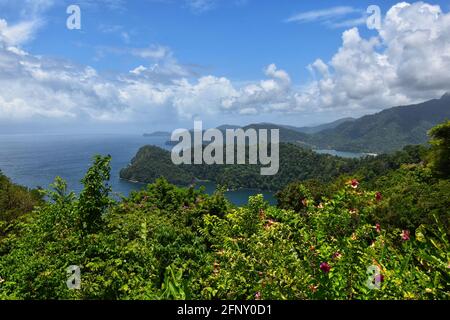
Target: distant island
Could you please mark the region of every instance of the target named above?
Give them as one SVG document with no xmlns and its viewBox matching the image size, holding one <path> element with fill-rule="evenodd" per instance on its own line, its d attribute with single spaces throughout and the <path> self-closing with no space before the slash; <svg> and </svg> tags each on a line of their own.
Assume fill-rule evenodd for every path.
<svg viewBox="0 0 450 320">
<path fill-rule="evenodd" d="M 393 154 L 384 154 L 377 157 L 368 156 L 363 158 L 346 158 L 338 157 L 327 154 L 320 154 L 290 143 L 280 143 L 280 170 L 276 176 L 260 176 L 260 165 L 177 165 L 172 164 L 170 151 L 164 150 L 155 146 L 145 146 L 140 149 L 127 167 L 122 169 L 120 173 L 120 178 L 129 181 L 145 183 L 153 183 L 159 178 L 165 178 L 171 183 L 182 186 L 190 185 L 198 180 L 210 181 L 233 190 L 243 189 L 254 189 L 272 191 L 279 190 L 288 184 L 297 181 L 305 181 L 313 179 L 323 182 L 328 182 L 344 174 L 366 176 L 378 175 L 385 171 L 399 168 L 401 161 L 408 159 L 409 164 L 420 161 L 419 153 L 423 146 L 412 146 Z"/>
<path fill-rule="evenodd" d="M 171 135 L 171 133 L 170 132 L 160 131 L 155 131 L 157 132 L 148 133 L 144 133 L 143 136 L 146 137 L 170 137 Z"/>
</svg>

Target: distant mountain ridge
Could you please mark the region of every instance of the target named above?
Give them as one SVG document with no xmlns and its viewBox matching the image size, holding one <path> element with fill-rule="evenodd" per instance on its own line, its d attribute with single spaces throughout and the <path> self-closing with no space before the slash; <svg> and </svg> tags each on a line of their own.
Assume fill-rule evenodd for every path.
<svg viewBox="0 0 450 320">
<path fill-rule="evenodd" d="M 283 126 L 286 128 L 296 131 L 309 134 L 314 134 L 328 129 L 332 129 L 346 122 L 352 122 L 356 120 L 356 119 L 351 117 L 347 117 L 345 118 L 339 119 L 335 121 L 315 126 L 298 127 L 292 126 Z"/>
<path fill-rule="evenodd" d="M 299 127 L 269 123 L 256 123 L 242 127 L 235 125 L 223 125 L 216 128 L 225 133 L 227 129 L 236 129 L 241 128 L 245 130 L 252 128 L 256 130 L 263 129 L 279 129 L 280 137 L 280 142 L 293 143 L 311 149 L 329 149 L 343 151 L 382 154 L 394 152 L 408 145 L 426 144 L 428 140 L 427 131 L 450 118 L 450 93 L 446 93 L 439 99 L 435 99 L 412 105 L 393 107 L 374 114 L 364 116 L 358 119 L 350 118 L 345 118 L 313 127 Z M 167 141 L 167 145 L 174 145 L 178 142 Z M 167 133 L 168 141 L 171 134 Z"/>
<path fill-rule="evenodd" d="M 450 119 L 450 94 L 448 92 L 439 99 L 435 99 L 413 105 L 394 107 L 372 115 L 368 115 L 350 122 L 346 122 L 341 124 L 335 128 L 322 131 L 310 137 L 309 143 L 318 148 L 329 149 L 333 149 L 343 151 L 353 151 L 375 153 L 389 153 L 400 149 L 407 145 L 415 145 L 427 143 L 428 139 L 427 133 L 432 127 L 449 119 Z"/>
<path fill-rule="evenodd" d="M 171 133 L 170 132 L 160 131 L 155 131 L 157 132 L 148 133 L 144 133 L 143 136 L 146 137 L 170 137 L 171 135 Z"/>
</svg>

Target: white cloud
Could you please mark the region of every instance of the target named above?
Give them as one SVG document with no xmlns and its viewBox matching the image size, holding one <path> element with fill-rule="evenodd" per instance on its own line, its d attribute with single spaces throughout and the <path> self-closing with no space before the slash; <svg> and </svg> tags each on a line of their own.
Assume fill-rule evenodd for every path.
<svg viewBox="0 0 450 320">
<path fill-rule="evenodd" d="M 131 54 L 145 59 L 149 59 L 160 60 L 167 57 L 172 55 L 172 53 L 170 49 L 164 46 L 158 45 L 157 45 L 145 48 L 136 48 L 130 49 Z"/>
<path fill-rule="evenodd" d="M 368 17 L 365 14 L 361 16 L 356 18 L 348 19 L 337 21 L 328 21 L 324 24 L 332 28 L 350 28 L 356 26 L 365 25 L 367 22 Z"/>
<path fill-rule="evenodd" d="M 3 42 L 8 45 L 17 46 L 21 45 L 33 39 L 35 35 L 36 30 L 42 25 L 42 21 L 38 20 L 25 21 L 18 23 L 14 25 L 8 25 L 7 20 L 0 19 L 0 37 Z"/>
<path fill-rule="evenodd" d="M 11 33 L 28 34 L 19 28 L 14 31 L 5 21 L 0 23 L 0 120 L 68 119 L 103 122 L 126 122 L 189 119 L 200 117 L 220 117 L 224 115 L 258 115 L 296 113 L 300 115 L 316 113 L 329 113 L 358 115 L 390 106 L 411 103 L 436 97 L 450 89 L 450 14 L 442 12 L 439 7 L 420 2 L 413 4 L 402 3 L 392 7 L 385 15 L 380 32 L 371 38 L 363 38 L 356 27 L 345 31 L 342 36 L 342 44 L 329 62 L 317 59 L 308 67 L 315 79 L 299 87 L 293 84 L 290 75 L 285 71 L 272 64 L 263 69 L 264 79 L 238 84 L 226 78 L 213 75 L 198 76 L 177 62 L 169 48 L 156 45 L 141 49 L 122 48 L 120 52 L 107 51 L 108 54 L 132 54 L 148 59 L 148 64 L 138 65 L 127 73 L 107 77 L 89 67 L 80 67 L 66 61 L 57 61 L 31 55 L 16 46 L 30 37 L 16 36 L 11 40 Z"/>
<path fill-rule="evenodd" d="M 320 10 L 316 10 L 298 13 L 285 20 L 288 22 L 296 22 L 301 23 L 319 21 L 345 16 L 351 13 L 359 12 L 358 10 L 352 7 L 348 6 L 337 6 L 339 7 L 334 7 Z"/>
<path fill-rule="evenodd" d="M 343 43 L 341 47 L 329 63 L 325 65 L 322 61 L 317 61 L 309 67 L 321 75 L 320 79 L 312 83 L 307 91 L 298 93 L 299 104 L 313 106 L 318 110 L 334 109 L 363 111 L 378 110 L 384 107 L 415 102 L 436 97 L 446 91 L 450 90 L 450 73 L 446 71 L 450 69 L 450 14 L 442 12 L 439 6 L 434 6 L 421 2 L 411 4 L 401 3 L 392 7 L 387 13 L 378 36 L 368 39 L 362 38 L 357 28 L 350 29 L 344 32 L 342 38 Z"/>
</svg>

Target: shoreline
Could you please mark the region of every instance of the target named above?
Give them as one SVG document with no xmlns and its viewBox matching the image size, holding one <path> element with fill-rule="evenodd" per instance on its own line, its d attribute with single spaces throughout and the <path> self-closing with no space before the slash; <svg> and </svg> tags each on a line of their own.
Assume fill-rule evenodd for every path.
<svg viewBox="0 0 450 320">
<path fill-rule="evenodd" d="M 244 190 L 251 191 L 255 191 L 267 193 L 270 193 L 274 195 L 277 191 L 260 189 L 256 188 L 250 188 L 240 187 L 242 188 L 233 189 L 227 188 L 226 192 L 231 192 L 246 191 Z M 153 183 L 155 182 L 142 182 L 134 180 L 124 179 L 126 178 L 119 177 L 119 180 L 121 180 L 129 183 L 142 185 L 145 186 Z M 208 180 L 203 180 L 195 178 L 195 183 L 211 183 L 215 184 L 216 188 L 215 188 L 217 191 L 217 187 L 218 183 L 214 181 Z M 188 188 L 193 185 L 181 185 L 173 184 L 178 187 L 187 188 Z"/>
</svg>

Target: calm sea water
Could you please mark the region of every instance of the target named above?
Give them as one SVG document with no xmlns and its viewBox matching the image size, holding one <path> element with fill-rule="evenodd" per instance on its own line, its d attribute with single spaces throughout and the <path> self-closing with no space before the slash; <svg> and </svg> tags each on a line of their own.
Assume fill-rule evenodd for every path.
<svg viewBox="0 0 450 320">
<path fill-rule="evenodd" d="M 119 171 L 125 167 L 140 148 L 145 145 L 155 145 L 163 148 L 167 148 L 164 137 L 144 137 L 139 135 L 109 134 L 83 135 L 27 135 L 0 135 L 0 170 L 16 183 L 32 188 L 39 187 L 47 188 L 57 175 L 66 180 L 71 191 L 79 192 L 82 187 L 80 181 L 89 167 L 93 156 L 97 154 L 112 156 L 112 168 L 110 184 L 115 192 L 126 196 L 133 190 L 139 190 L 146 185 L 132 183 L 119 179 Z M 226 193 L 227 198 L 236 205 L 246 204 L 249 196 L 262 193 L 267 201 L 273 204 L 277 202 L 272 193 L 253 190 L 239 190 Z M 215 189 L 215 183 L 204 183 L 207 192 L 211 194 Z"/>
<path fill-rule="evenodd" d="M 346 158 L 360 158 L 368 156 L 377 156 L 376 154 L 364 153 L 352 152 L 348 152 L 332 150 L 324 149 L 326 150 L 313 150 L 317 153 L 322 154 L 327 154 L 339 157 Z"/>
</svg>

